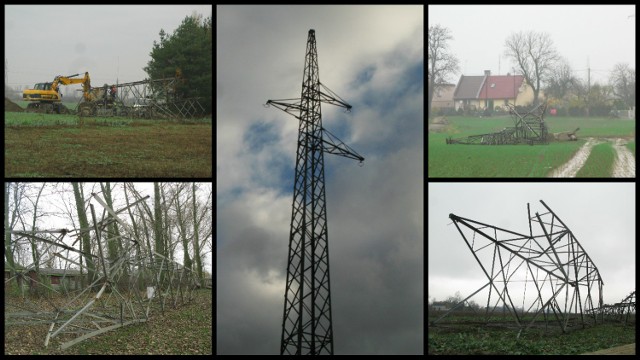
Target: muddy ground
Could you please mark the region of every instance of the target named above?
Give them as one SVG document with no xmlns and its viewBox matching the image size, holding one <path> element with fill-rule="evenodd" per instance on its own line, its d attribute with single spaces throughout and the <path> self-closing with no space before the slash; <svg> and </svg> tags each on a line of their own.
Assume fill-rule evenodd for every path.
<svg viewBox="0 0 640 360">
<path fill-rule="evenodd" d="M 635 157 L 625 146 L 627 141 L 621 138 L 601 139 L 588 138 L 587 141 L 570 160 L 550 173 L 548 177 L 575 177 L 577 173 L 582 167 L 587 160 L 591 152 L 592 147 L 604 141 L 609 141 L 613 142 L 613 147 L 617 154 L 613 169 L 612 177 L 635 177 Z"/>
<path fill-rule="evenodd" d="M 584 355 L 635 355 L 635 343 L 631 344 L 615 347 L 609 349 L 605 349 L 594 352 L 583 354 Z"/>
<path fill-rule="evenodd" d="M 613 177 L 635 177 L 635 157 L 627 147 L 626 148 L 627 141 L 619 138 L 614 141 L 613 147 L 617 153 L 616 161 L 614 165 L 613 173 Z"/>
</svg>

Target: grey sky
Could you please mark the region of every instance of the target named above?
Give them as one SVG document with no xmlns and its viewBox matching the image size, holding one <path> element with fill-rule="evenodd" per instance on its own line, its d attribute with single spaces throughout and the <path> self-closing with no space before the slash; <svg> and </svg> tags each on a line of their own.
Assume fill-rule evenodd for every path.
<svg viewBox="0 0 640 360">
<path fill-rule="evenodd" d="M 604 283 L 604 302 L 612 304 L 621 300 L 635 289 L 635 218 L 635 183 L 537 183 L 533 184 L 517 183 L 429 183 L 428 198 L 428 289 L 429 301 L 443 300 L 459 291 L 461 296 L 466 297 L 486 283 L 486 277 L 459 233 L 449 218 L 450 213 L 473 220 L 521 233 L 528 233 L 527 209 L 526 204 L 530 203 L 532 213 L 546 211 L 538 201 L 542 199 L 568 227 L 598 268 Z M 476 303 L 483 303 L 474 297 Z M 486 294 L 483 298 L 486 304 Z"/>
<path fill-rule="evenodd" d="M 628 17 L 635 14 L 635 5 L 610 5 L 604 6 L 582 5 L 526 5 L 505 6 L 501 5 L 428 5 L 428 26 L 439 24 L 450 29 L 454 38 L 450 43 L 450 51 L 459 59 L 461 72 L 449 78 L 452 83 L 457 83 L 460 75 L 482 75 L 484 70 L 491 70 L 493 74 L 507 74 L 515 64 L 505 56 L 505 40 L 511 33 L 530 30 L 549 33 L 560 55 L 566 58 L 579 78 L 587 80 L 587 59 L 589 59 L 592 82 L 606 83 L 610 72 L 616 63 L 625 62 L 635 69 L 636 17 Z"/>
<path fill-rule="evenodd" d="M 333 106 L 322 104 L 323 126 L 366 158 L 363 168 L 356 161 L 325 154 L 325 172 L 330 258 L 334 346 L 336 354 L 423 354 L 423 203 L 424 181 L 423 132 L 424 6 L 218 6 L 217 11 L 217 283 L 217 353 L 222 354 L 279 354 L 284 300 L 286 264 L 298 124 L 296 119 L 273 107 L 266 109 L 262 106 L 268 99 L 297 98 L 300 94 L 308 29 L 314 29 L 317 41 L 320 80 L 354 107 L 348 114 Z"/>
<path fill-rule="evenodd" d="M 159 33 L 162 28 L 168 33 L 173 33 L 185 17 L 191 15 L 194 11 L 205 18 L 212 15 L 212 5 L 116 5 L 112 6 L 98 5 L 5 5 L 5 54 L 9 67 L 9 84 L 12 88 L 17 85 L 31 87 L 37 82 L 52 81 L 55 76 L 89 72 L 93 84 L 140 81 L 148 77 L 142 69 L 148 64 L 154 40 L 159 42 Z M 78 85 L 65 87 L 64 91 L 71 92 L 79 89 Z"/>
</svg>

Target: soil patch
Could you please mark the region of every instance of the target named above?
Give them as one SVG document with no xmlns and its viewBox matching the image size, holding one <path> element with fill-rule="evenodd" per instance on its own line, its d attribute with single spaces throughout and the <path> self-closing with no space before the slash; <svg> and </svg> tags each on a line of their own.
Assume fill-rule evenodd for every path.
<svg viewBox="0 0 640 360">
<path fill-rule="evenodd" d="M 443 132 L 447 130 L 449 124 L 448 120 L 444 117 L 437 117 L 432 120 L 432 121 L 428 126 L 428 131 L 431 132 Z"/>
<path fill-rule="evenodd" d="M 5 98 L 5 111 L 14 112 L 22 112 L 25 110 L 24 109 L 15 103 L 10 100 L 6 97 Z"/>
<path fill-rule="evenodd" d="M 635 343 L 631 344 L 630 344 L 611 348 L 589 353 L 583 354 L 584 355 L 635 355 Z"/>
</svg>

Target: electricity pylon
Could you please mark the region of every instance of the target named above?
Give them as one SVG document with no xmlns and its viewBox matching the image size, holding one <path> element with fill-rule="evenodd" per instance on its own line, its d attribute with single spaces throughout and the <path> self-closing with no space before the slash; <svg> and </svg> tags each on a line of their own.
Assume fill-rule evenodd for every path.
<svg viewBox="0 0 640 360">
<path fill-rule="evenodd" d="M 281 354 L 333 354 L 333 336 L 331 312 L 328 235 L 324 175 L 324 153 L 335 154 L 364 162 L 364 158 L 322 127 L 321 102 L 336 105 L 350 110 L 351 106 L 319 82 L 319 76 L 315 32 L 312 28 L 308 34 L 301 98 L 294 99 L 268 100 L 266 105 L 272 105 L 299 119 L 299 128 L 288 257 L 286 287 L 281 342 Z M 327 90 L 328 94 L 321 91 L 320 86 Z"/>
</svg>

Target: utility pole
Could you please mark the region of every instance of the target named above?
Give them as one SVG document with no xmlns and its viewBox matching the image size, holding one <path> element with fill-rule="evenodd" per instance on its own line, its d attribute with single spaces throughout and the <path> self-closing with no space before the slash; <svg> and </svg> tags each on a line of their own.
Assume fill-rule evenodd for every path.
<svg viewBox="0 0 640 360">
<path fill-rule="evenodd" d="M 321 102 L 336 105 L 350 110 L 351 106 L 321 83 L 319 77 L 315 32 L 312 28 L 308 33 L 301 97 L 296 99 L 268 100 L 265 106 L 272 105 L 299 119 L 299 128 L 288 255 L 285 297 L 281 339 L 281 354 L 333 354 L 333 334 L 331 312 L 328 236 L 324 175 L 324 153 L 335 154 L 363 162 L 364 158 L 322 127 Z M 328 93 L 320 90 L 321 85 Z"/>
<path fill-rule="evenodd" d="M 587 117 L 591 116 L 590 115 L 590 68 L 589 57 L 588 59 L 588 83 L 587 102 Z"/>
</svg>

